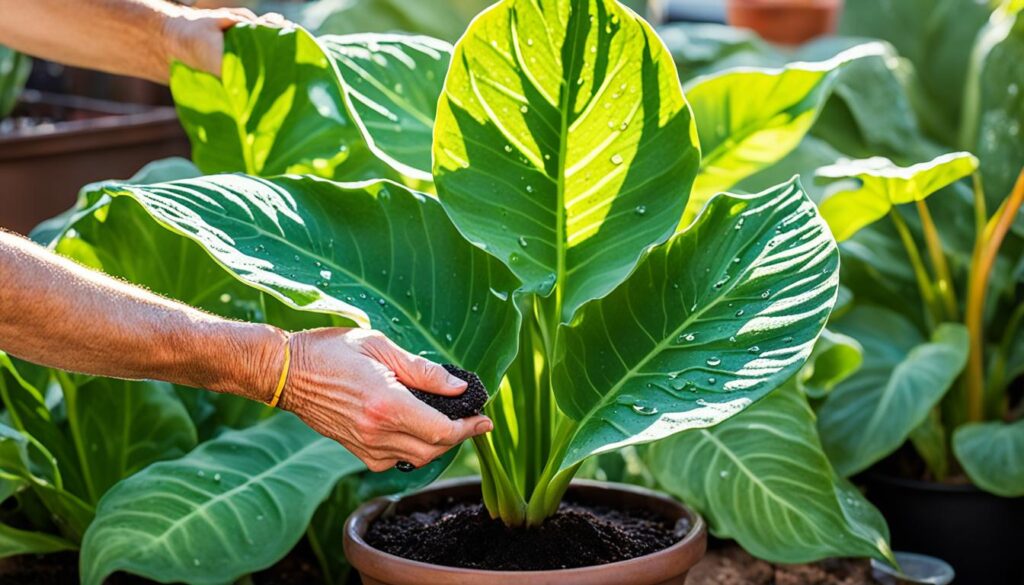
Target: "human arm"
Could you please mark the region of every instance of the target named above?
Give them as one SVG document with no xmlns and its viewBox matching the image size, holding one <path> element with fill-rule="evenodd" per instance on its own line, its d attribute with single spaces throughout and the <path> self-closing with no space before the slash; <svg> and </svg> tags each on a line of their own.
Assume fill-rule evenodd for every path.
<svg viewBox="0 0 1024 585">
<path fill-rule="evenodd" d="M 439 366 L 399 348 L 378 333 L 360 329 L 326 328 L 290 334 L 269 325 L 229 321 L 162 297 L 71 262 L 13 234 L 0 232 L 0 350 L 25 360 L 57 368 L 95 375 L 135 379 L 150 378 L 232 394 L 269 403 L 283 371 L 286 343 L 291 349 L 291 362 L 279 406 L 296 414 L 315 430 L 341 443 L 374 470 L 388 469 L 401 459 L 422 466 L 463 440 L 491 429 L 490 420 L 480 416 L 453 422 L 414 398 L 406 385 L 441 394 L 457 394 L 465 390 L 465 382 L 452 378 Z"/>
<path fill-rule="evenodd" d="M 247 9 L 195 9 L 158 0 L 0 0 L 0 43 L 30 55 L 66 64 L 147 79 L 164 84 L 168 83 L 169 65 L 174 60 L 219 75 L 223 43 L 223 31 L 237 23 L 260 20 Z M 281 23 L 279 15 L 268 15 L 263 22 Z"/>
</svg>

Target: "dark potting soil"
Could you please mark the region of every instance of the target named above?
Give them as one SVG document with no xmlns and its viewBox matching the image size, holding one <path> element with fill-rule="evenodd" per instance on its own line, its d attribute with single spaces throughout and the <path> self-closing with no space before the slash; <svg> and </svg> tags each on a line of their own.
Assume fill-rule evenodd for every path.
<svg viewBox="0 0 1024 585">
<path fill-rule="evenodd" d="M 679 541 L 691 528 L 685 518 L 674 526 L 666 519 L 646 510 L 620 510 L 574 502 L 563 502 L 556 514 L 536 528 L 508 528 L 499 520 L 492 520 L 481 503 L 451 501 L 435 509 L 393 515 L 374 521 L 365 537 L 368 544 L 383 551 L 409 559 L 435 564 L 468 568 L 527 571 L 559 569 L 598 565 L 630 559 L 659 551 Z"/>
<path fill-rule="evenodd" d="M 488 394 L 480 379 L 475 373 L 464 370 L 452 364 L 444 364 L 443 367 L 452 375 L 468 383 L 467 389 L 460 395 L 450 397 L 422 391 L 417 389 L 409 389 L 415 397 L 454 420 L 479 415 L 488 399 Z"/>
</svg>

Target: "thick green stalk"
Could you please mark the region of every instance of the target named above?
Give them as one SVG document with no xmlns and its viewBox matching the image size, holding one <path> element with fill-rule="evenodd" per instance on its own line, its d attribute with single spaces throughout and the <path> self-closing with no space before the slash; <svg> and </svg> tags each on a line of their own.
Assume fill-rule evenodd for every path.
<svg viewBox="0 0 1024 585">
<path fill-rule="evenodd" d="M 959 320 L 959 313 L 957 300 L 950 269 L 943 248 L 941 238 L 933 220 L 927 205 L 923 199 L 916 202 L 921 222 L 927 248 L 932 266 L 936 274 L 938 294 L 944 305 L 946 320 L 953 321 Z"/>
<path fill-rule="evenodd" d="M 914 272 L 923 303 L 925 307 L 930 327 L 934 328 L 935 324 L 940 320 L 941 310 L 938 306 L 934 295 L 935 287 L 929 276 L 918 248 L 908 227 L 894 207 L 890 212 L 890 216 L 906 251 Z"/>
<path fill-rule="evenodd" d="M 526 504 L 524 499 L 508 476 L 505 470 L 497 459 L 489 439 L 484 435 L 473 437 L 474 446 L 480 461 L 484 502 L 492 518 L 499 518 L 508 526 L 521 526 L 525 520 Z"/>
<path fill-rule="evenodd" d="M 970 349 L 966 371 L 967 397 L 967 412 L 969 420 L 976 422 L 984 419 L 984 310 L 990 274 L 1003 241 L 1024 202 L 1024 169 L 1022 169 L 1011 194 L 1003 203 L 981 233 L 977 236 L 969 280 L 965 322 L 970 335 Z"/>
</svg>

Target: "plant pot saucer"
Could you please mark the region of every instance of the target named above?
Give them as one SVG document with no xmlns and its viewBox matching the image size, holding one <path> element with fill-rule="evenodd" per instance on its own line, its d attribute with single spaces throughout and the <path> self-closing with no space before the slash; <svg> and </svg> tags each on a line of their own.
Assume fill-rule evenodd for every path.
<svg viewBox="0 0 1024 585">
<path fill-rule="evenodd" d="M 893 552 L 900 566 L 899 570 L 873 559 L 871 562 L 874 578 L 884 585 L 947 585 L 953 581 L 955 573 L 951 565 L 944 561 L 935 557 L 921 554 L 905 552 Z"/>
<path fill-rule="evenodd" d="M 525 582 L 535 585 L 589 585 L 619 583 L 635 585 L 684 585 L 687 571 L 703 557 L 707 543 L 707 526 L 699 515 L 663 494 L 634 486 L 582 480 L 575 480 L 567 493 L 588 503 L 624 509 L 642 508 L 656 512 L 673 522 L 683 518 L 689 518 L 690 530 L 681 540 L 666 549 L 644 556 L 609 564 L 569 569 L 536 571 L 494 571 L 433 565 L 392 555 L 371 547 L 364 538 L 371 524 L 385 512 L 421 509 L 441 502 L 480 496 L 479 478 L 467 478 L 440 482 L 426 489 L 400 498 L 392 497 L 378 498 L 362 504 L 346 521 L 344 533 L 345 555 L 353 567 L 358 570 L 364 585 L 468 585 L 483 583 L 490 585 L 521 585 Z"/>
</svg>

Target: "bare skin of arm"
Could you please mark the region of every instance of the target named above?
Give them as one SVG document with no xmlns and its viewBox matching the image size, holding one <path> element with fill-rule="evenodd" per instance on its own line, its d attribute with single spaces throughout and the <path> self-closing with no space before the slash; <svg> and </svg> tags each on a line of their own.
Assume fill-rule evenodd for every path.
<svg viewBox="0 0 1024 585">
<path fill-rule="evenodd" d="M 402 459 L 421 467 L 464 439 L 492 430 L 492 423 L 483 415 L 454 422 L 415 399 L 405 388 L 409 386 L 440 394 L 457 395 L 467 386 L 434 363 L 402 350 L 379 333 L 362 329 L 326 328 L 290 334 L 271 326 L 223 319 L 162 297 L 73 263 L 13 234 L 0 232 L 0 349 L 16 357 L 47 366 L 94 375 L 134 379 L 156 379 L 269 402 L 281 376 L 286 344 L 291 348 L 292 361 L 279 406 L 296 414 L 316 431 L 341 443 L 375 471 L 387 469 Z"/>
<path fill-rule="evenodd" d="M 30 55 L 62 63 L 118 74 L 142 78 L 167 84 L 170 64 L 173 60 L 219 75 L 223 43 L 223 30 L 241 22 L 262 22 L 275 25 L 283 22 L 279 15 L 268 15 L 258 18 L 247 9 L 195 9 L 157 0 L 0 0 L 0 43 Z"/>
</svg>

